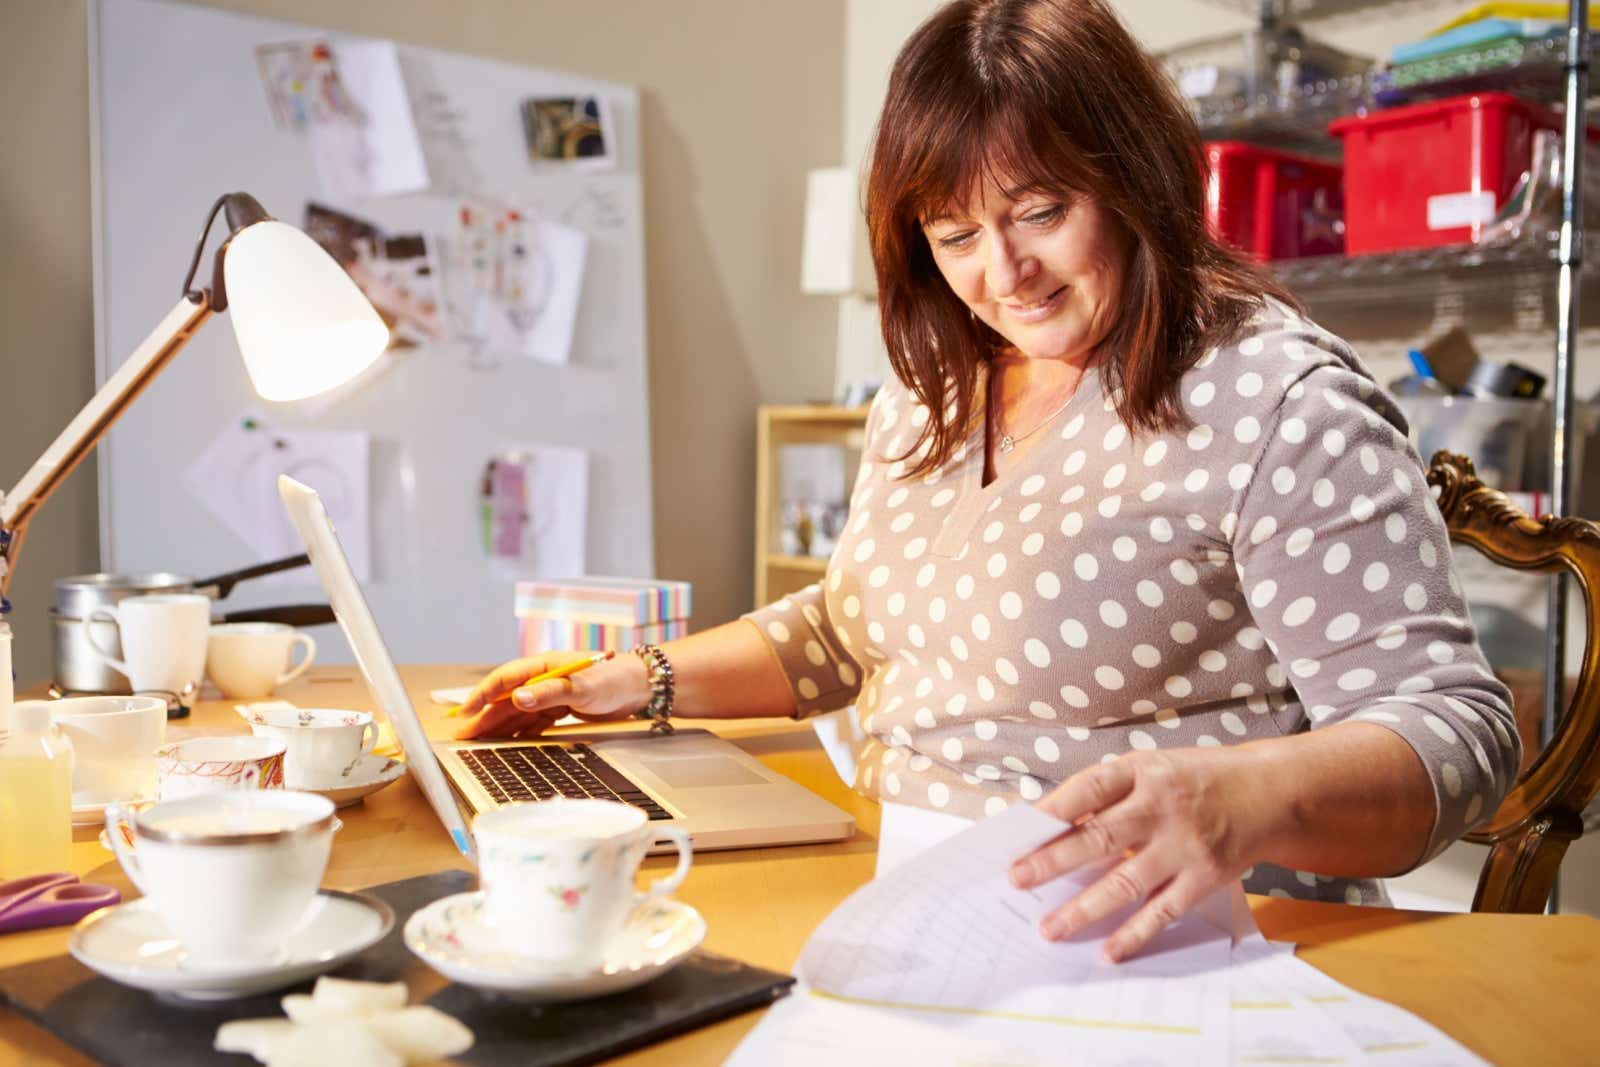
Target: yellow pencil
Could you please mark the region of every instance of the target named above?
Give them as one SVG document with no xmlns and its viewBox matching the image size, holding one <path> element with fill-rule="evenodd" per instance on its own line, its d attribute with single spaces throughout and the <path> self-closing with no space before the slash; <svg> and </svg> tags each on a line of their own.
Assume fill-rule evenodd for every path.
<svg viewBox="0 0 1600 1067">
<path fill-rule="evenodd" d="M 530 677 L 517 687 L 522 688 L 539 682 L 566 677 L 613 658 L 615 654 L 614 649 L 603 652 Z M 446 712 L 446 717 L 454 717 L 460 714 L 463 705 L 455 705 Z"/>
</svg>

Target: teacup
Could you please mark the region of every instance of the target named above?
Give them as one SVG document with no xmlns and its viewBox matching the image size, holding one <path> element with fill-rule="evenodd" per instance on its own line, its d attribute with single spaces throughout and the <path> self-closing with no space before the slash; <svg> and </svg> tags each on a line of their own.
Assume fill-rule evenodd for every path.
<svg viewBox="0 0 1600 1067">
<path fill-rule="evenodd" d="M 80 624 L 94 655 L 125 676 L 135 691 L 164 691 L 184 696 L 197 692 L 204 673 L 212 600 L 198 593 L 144 594 L 126 598 L 112 606 L 94 609 Z M 119 660 L 96 642 L 104 623 L 115 623 L 124 657 Z"/>
<path fill-rule="evenodd" d="M 254 622 L 217 624 L 210 627 L 206 661 L 206 672 L 224 697 L 232 699 L 259 699 L 271 696 L 276 689 L 300 677 L 316 660 L 316 644 L 312 637 L 281 623 Z M 293 648 L 297 645 L 304 649 L 303 659 L 293 666 L 289 666 Z"/>
<path fill-rule="evenodd" d="M 361 758 L 371 752 L 377 742 L 379 728 L 372 713 L 339 709 L 282 707 L 241 709 L 255 735 L 280 738 L 286 744 L 285 783 L 288 789 L 326 789 L 348 784 L 348 777 Z"/>
<path fill-rule="evenodd" d="M 158 798 L 164 801 L 200 794 L 244 790 L 282 789 L 284 782 L 285 745 L 280 739 L 239 735 L 193 738 L 161 746 L 156 753 Z"/>
<path fill-rule="evenodd" d="M 312 794 L 276 790 L 231 792 L 164 801 L 138 811 L 118 802 L 107 807 L 106 835 L 122 867 L 187 952 L 186 964 L 199 968 L 233 969 L 281 958 L 283 940 L 314 915 L 314 901 L 329 858 L 334 821 L 332 801 Z M 130 835 L 136 847 L 128 848 L 123 834 Z"/>
<path fill-rule="evenodd" d="M 678 828 L 652 826 L 643 810 L 609 800 L 560 799 L 513 804 L 476 816 L 472 828 L 479 853 L 479 869 L 486 919 L 512 952 L 580 971 L 599 965 L 613 938 L 640 904 L 670 894 L 683 882 L 692 861 L 689 835 Z M 635 888 L 635 875 L 648 847 L 658 836 L 672 839 L 680 856 L 675 870 L 640 894 Z"/>
<path fill-rule="evenodd" d="M 167 721 L 167 704 L 162 698 L 133 696 L 101 696 L 64 699 L 48 702 L 52 719 L 73 745 L 72 802 L 76 807 L 153 796 L 157 779 L 156 752 L 164 740 Z M 43 702 L 19 702 L 18 707 Z"/>
</svg>

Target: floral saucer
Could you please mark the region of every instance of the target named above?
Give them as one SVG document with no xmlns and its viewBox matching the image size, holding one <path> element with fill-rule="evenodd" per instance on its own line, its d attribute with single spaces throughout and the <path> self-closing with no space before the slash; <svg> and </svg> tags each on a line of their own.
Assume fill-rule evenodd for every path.
<svg viewBox="0 0 1600 1067">
<path fill-rule="evenodd" d="M 152 992 L 199 1000 L 223 1000 L 279 989 L 333 969 L 382 939 L 394 927 L 394 911 L 383 901 L 365 894 L 323 890 L 318 895 L 318 911 L 283 942 L 283 952 L 277 959 L 222 969 L 189 967 L 185 950 L 172 935 L 147 897 L 96 912 L 75 926 L 68 944 L 70 954 L 85 966 L 119 983 Z"/>
<path fill-rule="evenodd" d="M 403 760 L 368 754 L 361 757 L 336 786 L 320 787 L 306 787 L 304 791 L 315 793 L 332 800 L 338 809 L 357 803 L 366 796 L 381 789 L 404 776 L 408 770 Z"/>
<path fill-rule="evenodd" d="M 635 911 L 607 948 L 602 963 L 587 970 L 535 959 L 505 949 L 504 937 L 491 927 L 484 913 L 482 891 L 447 896 L 418 910 L 404 926 L 404 941 L 409 949 L 437 972 L 456 982 L 526 1001 L 550 1003 L 596 997 L 636 987 L 670 970 L 702 942 L 707 930 L 705 921 L 693 907 L 670 898 L 648 902 Z"/>
</svg>

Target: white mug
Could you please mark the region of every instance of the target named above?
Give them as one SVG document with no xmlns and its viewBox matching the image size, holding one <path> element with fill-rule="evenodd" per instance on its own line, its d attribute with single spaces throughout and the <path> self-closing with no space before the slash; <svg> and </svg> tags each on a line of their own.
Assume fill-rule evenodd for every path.
<svg viewBox="0 0 1600 1067">
<path fill-rule="evenodd" d="M 690 836 L 679 828 L 652 826 L 643 810 L 613 801 L 557 798 L 553 800 L 512 804 L 478 815 L 471 826 L 479 853 L 479 870 L 486 918 L 510 951 L 580 970 L 599 964 L 612 940 L 638 905 L 671 893 L 683 882 L 691 863 Z M 635 890 L 635 875 L 648 847 L 657 836 L 672 839 L 679 856 L 675 870 L 641 894 Z"/>
<path fill-rule="evenodd" d="M 167 701 L 157 697 L 129 696 L 98 696 L 25 703 L 48 703 L 52 719 L 73 745 L 72 798 L 73 805 L 93 805 L 156 795 L 156 751 L 164 740 L 167 721 Z"/>
<path fill-rule="evenodd" d="M 334 827 L 333 802 L 307 793 L 256 790 L 199 796 L 161 802 L 137 812 L 118 802 L 106 810 L 107 836 L 123 870 L 146 897 L 187 952 L 186 966 L 232 969 L 282 958 L 284 939 L 314 916 L 318 889 L 326 868 Z"/>
<path fill-rule="evenodd" d="M 95 608 L 81 623 L 87 642 L 95 655 L 128 678 L 135 691 L 168 691 L 182 696 L 195 694 L 204 674 L 212 601 L 202 594 L 154 594 L 129 597 L 110 607 Z M 124 656 L 120 661 L 96 642 L 96 621 L 116 623 Z"/>
<path fill-rule="evenodd" d="M 201 794 L 238 790 L 281 789 L 284 784 L 285 745 L 280 739 L 246 735 L 191 738 L 162 746 L 156 752 L 158 796 L 163 801 Z"/>
<path fill-rule="evenodd" d="M 277 708 L 242 708 L 241 712 L 257 736 L 280 738 L 286 746 L 285 765 L 285 783 L 288 789 L 327 789 L 349 784 L 349 776 L 364 755 L 370 754 L 377 742 L 379 728 L 372 713 L 342 709 L 281 707 Z"/>
<path fill-rule="evenodd" d="M 299 678 L 315 662 L 316 644 L 312 637 L 281 623 L 220 623 L 210 627 L 205 670 L 224 697 L 232 699 L 259 699 L 271 696 L 277 688 Z M 293 667 L 289 666 L 292 650 L 297 644 L 304 649 L 303 659 Z"/>
</svg>

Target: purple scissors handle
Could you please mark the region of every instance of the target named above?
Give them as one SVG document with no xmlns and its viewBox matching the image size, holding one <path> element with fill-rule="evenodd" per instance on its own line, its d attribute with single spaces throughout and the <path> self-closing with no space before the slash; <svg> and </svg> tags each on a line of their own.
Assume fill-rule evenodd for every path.
<svg viewBox="0 0 1600 1067">
<path fill-rule="evenodd" d="M 75 875 L 64 873 L 50 873 L 0 883 L 0 933 L 5 933 L 73 922 L 87 914 L 120 901 L 120 892 L 113 887 L 80 883 Z"/>
</svg>

